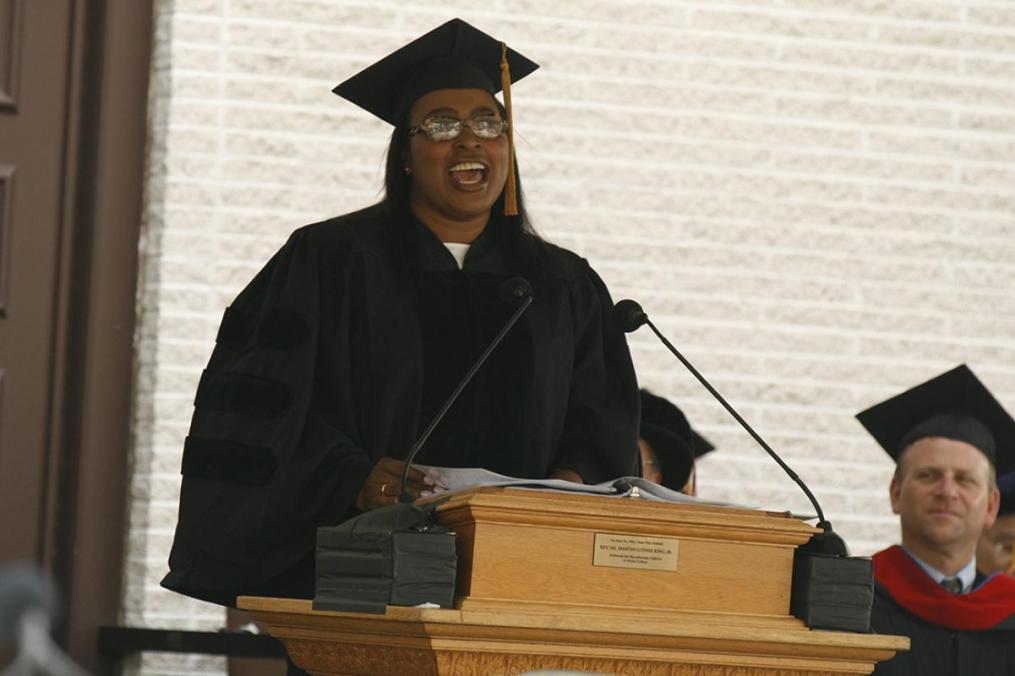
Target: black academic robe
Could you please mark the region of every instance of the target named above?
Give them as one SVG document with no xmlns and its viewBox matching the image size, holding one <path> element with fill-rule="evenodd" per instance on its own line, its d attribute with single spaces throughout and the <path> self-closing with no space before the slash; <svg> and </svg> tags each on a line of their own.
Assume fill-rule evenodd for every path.
<svg viewBox="0 0 1015 676">
<path fill-rule="evenodd" d="M 240 594 L 311 596 L 315 529 L 355 516 L 354 500 L 374 464 L 383 456 L 401 458 L 470 364 L 514 310 L 497 297 L 502 282 L 519 271 L 488 229 L 472 244 L 461 271 L 446 248 L 420 223 L 392 224 L 382 205 L 299 229 L 226 310 L 213 353 L 199 384 L 191 427 L 184 450 L 179 520 L 164 587 L 199 598 L 230 604 Z M 480 466 L 512 476 L 543 478 L 559 468 L 573 469 L 591 484 L 633 472 L 637 455 L 638 389 L 625 337 L 611 322 L 612 303 L 603 282 L 582 258 L 557 247 L 540 243 L 531 248 L 540 254 L 530 276 L 535 300 L 433 434 L 418 461 L 448 466 Z M 396 228 L 414 228 L 412 237 L 405 238 Z"/>
<path fill-rule="evenodd" d="M 874 555 L 875 596 L 871 619 L 872 629 L 878 633 L 908 636 L 911 640 L 910 651 L 901 651 L 892 659 L 877 664 L 873 673 L 882 676 L 997 676 L 1015 673 L 1015 580 L 1005 575 L 995 575 L 989 578 L 978 577 L 972 592 L 958 596 L 947 592 L 931 578 L 897 545 Z"/>
</svg>

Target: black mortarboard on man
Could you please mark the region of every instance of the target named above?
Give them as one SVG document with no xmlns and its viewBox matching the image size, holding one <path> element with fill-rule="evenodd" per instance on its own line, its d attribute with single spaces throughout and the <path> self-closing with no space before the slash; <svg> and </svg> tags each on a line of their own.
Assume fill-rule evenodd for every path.
<svg viewBox="0 0 1015 676">
<path fill-rule="evenodd" d="M 969 367 L 963 364 L 930 380 L 857 414 L 857 418 L 892 458 L 898 461 L 900 454 L 914 442 L 927 437 L 941 437 L 968 443 L 982 452 L 994 466 L 999 477 L 1015 469 L 1015 421 L 972 371 Z"/>
</svg>

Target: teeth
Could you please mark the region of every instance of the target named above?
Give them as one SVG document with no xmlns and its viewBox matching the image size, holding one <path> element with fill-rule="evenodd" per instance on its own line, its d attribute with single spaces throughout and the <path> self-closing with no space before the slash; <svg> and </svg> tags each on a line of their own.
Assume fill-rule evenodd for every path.
<svg viewBox="0 0 1015 676">
<path fill-rule="evenodd" d="M 449 171 L 462 171 L 479 170 L 483 170 L 486 168 L 483 164 L 476 162 L 464 162 L 455 165 L 451 167 Z"/>
</svg>

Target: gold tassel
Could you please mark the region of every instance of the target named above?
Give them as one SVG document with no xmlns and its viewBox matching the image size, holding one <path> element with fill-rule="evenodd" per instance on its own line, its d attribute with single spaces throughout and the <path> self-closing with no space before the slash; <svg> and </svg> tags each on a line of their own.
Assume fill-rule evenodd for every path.
<svg viewBox="0 0 1015 676">
<path fill-rule="evenodd" d="M 508 149 L 508 170 L 505 188 L 505 199 L 504 203 L 505 215 L 512 216 L 518 215 L 515 176 L 515 162 L 513 138 L 513 123 L 510 87 L 511 83 L 511 76 L 507 56 L 507 46 L 502 41 L 501 78 L 501 83 L 508 125 L 507 129 Z"/>
</svg>

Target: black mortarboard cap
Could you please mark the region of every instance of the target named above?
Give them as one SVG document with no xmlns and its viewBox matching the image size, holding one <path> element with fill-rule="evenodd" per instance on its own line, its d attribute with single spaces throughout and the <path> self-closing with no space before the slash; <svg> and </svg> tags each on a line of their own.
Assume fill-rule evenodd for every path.
<svg viewBox="0 0 1015 676">
<path fill-rule="evenodd" d="M 643 388 L 640 393 L 641 397 L 642 418 L 643 422 L 649 422 L 667 429 L 681 438 L 691 451 L 695 459 L 715 449 L 711 443 L 692 428 L 684 413 L 670 401 L 656 395 Z"/>
<path fill-rule="evenodd" d="M 1015 472 L 1011 472 L 997 478 L 997 483 L 1000 494 L 1000 500 L 999 515 L 1011 514 L 1015 513 Z"/>
<path fill-rule="evenodd" d="M 692 428 L 691 430 L 692 444 L 692 451 L 696 459 L 714 450 L 716 448 L 709 441 Z"/>
<path fill-rule="evenodd" d="M 857 414 L 857 418 L 892 458 L 897 461 L 900 453 L 917 440 L 933 435 L 966 442 L 981 450 L 995 466 L 999 476 L 1012 470 L 1015 453 L 1015 421 L 967 366 L 963 364 L 930 380 Z"/>
<path fill-rule="evenodd" d="M 419 98 L 429 92 L 441 89 L 475 88 L 487 90 L 493 95 L 502 90 L 508 126 L 507 133 L 509 162 L 504 197 L 504 213 L 510 216 L 518 214 L 514 167 L 513 119 L 511 97 L 511 83 L 520 80 L 538 68 L 537 64 L 457 17 L 445 23 L 392 53 L 335 87 L 334 92 L 393 125 L 397 125 L 400 116 Z"/>
<path fill-rule="evenodd" d="M 696 458 L 714 448 L 709 442 L 692 430 L 686 417 L 681 410 L 669 401 L 644 389 L 640 391 L 642 415 L 639 435 L 649 443 L 659 462 L 663 479 L 662 485 L 677 491 L 681 490 L 688 480 Z"/>
<path fill-rule="evenodd" d="M 501 65 L 503 43 L 456 17 L 388 55 L 335 87 L 332 91 L 393 125 L 408 106 L 424 94 L 440 89 L 479 88 L 495 94 L 502 90 Z M 536 63 L 508 48 L 506 54 L 511 82 L 518 81 L 538 68 Z"/>
</svg>

